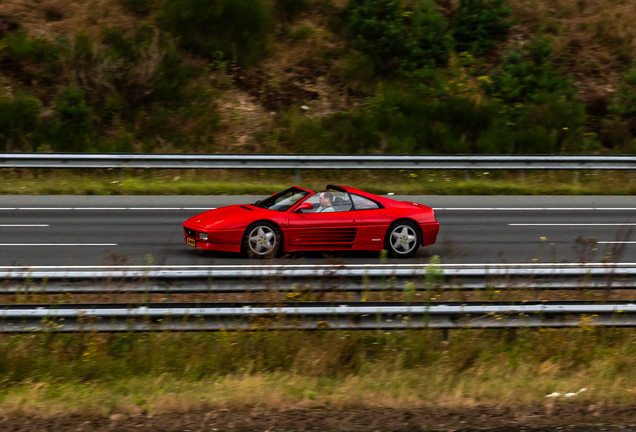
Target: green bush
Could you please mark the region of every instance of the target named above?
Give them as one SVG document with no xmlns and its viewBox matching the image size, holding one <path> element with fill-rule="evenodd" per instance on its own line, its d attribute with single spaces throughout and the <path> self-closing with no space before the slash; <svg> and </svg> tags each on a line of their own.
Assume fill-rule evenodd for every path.
<svg viewBox="0 0 636 432">
<path fill-rule="evenodd" d="M 285 20 L 290 21 L 294 19 L 298 14 L 304 11 L 308 8 L 309 4 L 309 0 L 275 0 L 275 9 L 278 14 Z"/>
<path fill-rule="evenodd" d="M 73 80 L 68 86 L 62 87 L 55 100 L 55 115 L 47 127 L 48 142 L 55 151 L 68 152 L 82 152 L 87 150 L 87 141 L 92 131 L 94 116 L 91 108 L 87 105 L 84 97 L 84 93 Z"/>
<path fill-rule="evenodd" d="M 267 43 L 272 25 L 272 8 L 269 0 L 162 0 L 158 20 L 162 27 L 180 39 L 182 47 L 204 57 L 211 58 L 231 59 L 242 65 L 251 65 L 256 63 L 267 53 Z"/>
<path fill-rule="evenodd" d="M 50 80 L 59 74 L 61 52 L 56 44 L 44 38 L 30 38 L 26 32 L 19 31 L 9 33 L 5 39 L 0 42 L 0 46 L 4 45 L 0 58 L 4 64 L 20 72 L 25 81 L 33 81 Z"/>
<path fill-rule="evenodd" d="M 88 34 L 83 31 L 79 31 L 74 40 L 74 60 L 82 64 L 87 65 L 91 63 L 93 58 L 93 42 L 92 38 Z"/>
<path fill-rule="evenodd" d="M 371 56 L 377 66 L 378 71 L 413 70 L 424 68 L 434 68 L 446 63 L 453 44 L 452 37 L 446 33 L 447 23 L 445 19 L 429 0 L 418 0 L 407 3 L 401 0 L 350 0 L 345 10 L 349 29 L 354 35 L 352 46 L 356 49 Z"/>
<path fill-rule="evenodd" d="M 485 87 L 488 93 L 509 103 L 532 101 L 538 100 L 542 94 L 555 94 L 568 99 L 574 99 L 576 91 L 571 79 L 562 77 L 559 69 L 553 67 L 551 58 L 552 50 L 550 43 L 545 40 L 536 38 L 532 40 L 528 47 L 524 50 L 519 48 L 511 50 L 504 55 L 502 62 L 492 73 L 489 81 L 485 82 Z"/>
<path fill-rule="evenodd" d="M 611 113 L 623 118 L 628 118 L 636 120 L 636 63 L 635 66 L 626 73 L 618 95 L 614 102 L 610 107 L 610 111 Z"/>
<path fill-rule="evenodd" d="M 148 14 L 151 10 L 154 4 L 154 0 L 121 0 L 122 4 L 131 11 L 136 13 L 143 14 Z"/>
<path fill-rule="evenodd" d="M 456 41 L 456 48 L 458 52 L 468 51 L 475 55 L 482 54 L 494 46 L 495 42 L 503 38 L 514 23 L 506 20 L 510 15 L 510 9 L 507 5 L 505 0 L 460 0 L 460 4 L 452 19 L 453 35 Z"/>
<path fill-rule="evenodd" d="M 102 84 L 106 90 L 98 95 L 101 100 L 99 104 L 112 116 L 115 107 L 132 116 L 139 107 L 159 102 L 181 105 L 184 101 L 184 91 L 198 70 L 182 63 L 180 54 L 171 36 L 160 32 L 151 25 L 143 23 L 133 31 L 125 32 L 117 28 L 107 28 L 102 31 L 101 39 L 106 48 L 105 52 L 98 61 L 109 64 L 108 74 L 101 76 Z M 117 102 L 105 100 L 113 96 L 112 89 L 116 90 Z"/>
<path fill-rule="evenodd" d="M 347 113 L 340 113 L 321 119 L 295 119 L 292 115 L 288 125 L 290 133 L 279 138 L 281 142 L 301 151 L 309 153 L 367 153 L 380 151 L 388 153 L 478 154 L 551 153 L 588 151 L 593 142 L 584 135 L 585 114 L 581 102 L 567 100 L 558 95 L 541 94 L 536 103 L 521 104 L 508 104 L 501 101 L 487 99 L 479 101 L 474 98 L 456 96 L 449 94 L 432 97 L 424 90 L 392 85 L 384 89 L 380 87 L 374 97 L 368 99 L 363 107 Z"/>
<path fill-rule="evenodd" d="M 13 97 L 5 96 L 0 96 L 0 147 L 3 151 L 16 150 L 21 150 L 25 151 L 30 150 L 29 139 L 32 133 L 37 128 L 41 106 L 40 101 L 28 93 L 23 91 L 19 91 Z"/>
</svg>

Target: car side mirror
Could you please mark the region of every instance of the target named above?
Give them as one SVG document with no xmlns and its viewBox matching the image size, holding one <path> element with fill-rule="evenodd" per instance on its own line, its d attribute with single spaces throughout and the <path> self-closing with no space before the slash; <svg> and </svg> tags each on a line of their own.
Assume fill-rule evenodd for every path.
<svg viewBox="0 0 636 432">
<path fill-rule="evenodd" d="M 306 202 L 304 203 L 303 203 L 299 206 L 298 211 L 307 210 L 312 210 L 313 208 L 313 204 L 311 203 Z"/>
</svg>

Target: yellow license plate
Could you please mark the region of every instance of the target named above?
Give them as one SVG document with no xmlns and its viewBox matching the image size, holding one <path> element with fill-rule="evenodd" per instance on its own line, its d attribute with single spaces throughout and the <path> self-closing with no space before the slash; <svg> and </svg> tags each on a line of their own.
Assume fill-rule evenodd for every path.
<svg viewBox="0 0 636 432">
<path fill-rule="evenodd" d="M 196 240 L 191 238 L 187 238 L 187 243 L 190 247 L 191 246 L 195 247 L 196 245 Z"/>
</svg>

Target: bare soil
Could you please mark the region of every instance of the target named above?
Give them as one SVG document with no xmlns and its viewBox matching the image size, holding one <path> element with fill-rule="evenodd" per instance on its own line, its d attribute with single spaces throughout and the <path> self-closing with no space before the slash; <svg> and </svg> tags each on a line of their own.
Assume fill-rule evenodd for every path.
<svg viewBox="0 0 636 432">
<path fill-rule="evenodd" d="M 88 414 L 84 416 L 63 416 L 51 418 L 6 418 L 0 421 L 0 430 L 5 432 L 30 431 L 127 431 L 150 430 L 160 432 L 169 431 L 339 431 L 397 432 L 402 431 L 468 431 L 479 430 L 502 431 L 593 431 L 628 430 L 636 428 L 636 406 L 614 407 L 603 407 L 582 404 L 562 405 L 558 404 L 519 408 L 484 406 L 453 408 L 433 408 L 413 410 L 376 410 L 372 409 L 344 411 L 316 410 L 294 410 L 278 412 L 264 411 L 257 409 L 245 412 L 212 409 L 208 411 L 151 415 L 142 414 L 130 416 L 115 413 L 109 417 L 101 417 Z"/>
</svg>

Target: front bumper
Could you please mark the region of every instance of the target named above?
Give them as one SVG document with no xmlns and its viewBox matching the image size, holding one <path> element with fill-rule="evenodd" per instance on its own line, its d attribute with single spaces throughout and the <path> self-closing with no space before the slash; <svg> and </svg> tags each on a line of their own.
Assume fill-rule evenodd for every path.
<svg viewBox="0 0 636 432">
<path fill-rule="evenodd" d="M 189 245 L 188 241 L 190 238 L 190 244 L 194 239 L 194 247 L 205 250 L 217 251 L 234 252 L 239 253 L 241 250 L 241 245 L 243 233 L 243 230 L 204 230 L 198 227 L 184 224 L 184 243 Z M 202 240 L 198 238 L 198 232 L 204 232 L 208 234 L 208 240 Z"/>
</svg>

